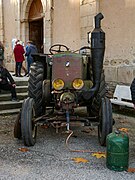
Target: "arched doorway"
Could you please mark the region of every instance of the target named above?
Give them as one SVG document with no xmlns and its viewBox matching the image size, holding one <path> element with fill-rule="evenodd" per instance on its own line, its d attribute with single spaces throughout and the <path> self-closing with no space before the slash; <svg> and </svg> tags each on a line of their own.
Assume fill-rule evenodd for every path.
<svg viewBox="0 0 135 180">
<path fill-rule="evenodd" d="M 43 53 L 43 9 L 42 5 L 41 0 L 33 0 L 33 1 L 30 7 L 28 19 L 29 25 L 29 40 L 32 40 L 36 45 L 38 49 L 38 52 Z"/>
</svg>

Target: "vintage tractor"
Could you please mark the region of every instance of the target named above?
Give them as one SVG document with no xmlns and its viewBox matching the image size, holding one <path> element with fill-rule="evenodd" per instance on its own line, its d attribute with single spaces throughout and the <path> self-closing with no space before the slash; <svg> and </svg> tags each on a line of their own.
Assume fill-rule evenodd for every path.
<svg viewBox="0 0 135 180">
<path fill-rule="evenodd" d="M 28 98 L 24 100 L 20 114 L 19 114 L 15 125 L 14 132 L 15 137 L 23 139 L 24 145 L 29 146 L 33 146 L 35 143 L 37 131 L 37 126 L 41 124 L 51 125 L 56 128 L 63 126 L 65 126 L 68 133 L 70 130 L 70 126 L 74 122 L 78 121 L 82 123 L 87 126 L 91 126 L 91 122 L 96 122 L 98 125 L 98 135 L 99 141 L 101 145 L 106 145 L 106 136 L 112 132 L 113 121 L 112 118 L 112 108 L 110 100 L 106 97 L 105 78 L 103 68 L 103 63 L 105 47 L 105 34 L 101 28 L 101 20 L 103 19 L 103 15 L 100 13 L 95 16 L 95 29 L 91 33 L 91 47 L 87 46 L 82 48 L 77 52 L 70 51 L 69 48 L 64 45 L 59 44 L 53 45 L 50 49 L 50 54 L 37 54 L 33 55 L 34 59 L 34 62 L 31 66 L 29 79 L 28 84 Z M 85 106 L 87 110 L 86 117 L 78 116 L 76 109 Z"/>
</svg>

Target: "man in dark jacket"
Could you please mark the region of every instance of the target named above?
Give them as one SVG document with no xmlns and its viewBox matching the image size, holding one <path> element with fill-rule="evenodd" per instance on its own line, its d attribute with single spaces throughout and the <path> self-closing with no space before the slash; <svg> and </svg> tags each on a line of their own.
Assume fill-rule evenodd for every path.
<svg viewBox="0 0 135 180">
<path fill-rule="evenodd" d="M 15 82 L 7 69 L 2 66 L 2 63 L 0 63 L 0 90 L 10 91 L 12 96 L 12 101 L 20 101 L 17 99 L 16 90 L 15 88 L 16 86 Z"/>
<path fill-rule="evenodd" d="M 27 70 L 28 74 L 30 70 L 30 66 L 33 62 L 33 59 L 32 54 L 36 54 L 38 51 L 37 52 L 37 47 L 34 45 L 32 41 L 27 41 L 26 50 L 25 56 L 27 57 Z"/>
<path fill-rule="evenodd" d="M 132 101 L 134 105 L 134 109 L 135 107 L 135 77 L 131 84 L 130 88 L 131 92 Z"/>
</svg>

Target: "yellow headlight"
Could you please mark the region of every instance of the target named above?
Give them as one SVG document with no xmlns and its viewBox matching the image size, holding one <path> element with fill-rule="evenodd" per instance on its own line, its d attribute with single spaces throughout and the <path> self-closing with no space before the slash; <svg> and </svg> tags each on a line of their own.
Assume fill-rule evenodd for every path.
<svg viewBox="0 0 135 180">
<path fill-rule="evenodd" d="M 74 88 L 79 90 L 80 89 L 84 86 L 84 84 L 83 80 L 78 78 L 79 79 L 75 79 L 73 82 L 73 86 Z"/>
<path fill-rule="evenodd" d="M 64 86 L 64 81 L 61 79 L 57 79 L 53 81 L 52 84 L 53 88 L 56 90 L 61 90 Z"/>
</svg>

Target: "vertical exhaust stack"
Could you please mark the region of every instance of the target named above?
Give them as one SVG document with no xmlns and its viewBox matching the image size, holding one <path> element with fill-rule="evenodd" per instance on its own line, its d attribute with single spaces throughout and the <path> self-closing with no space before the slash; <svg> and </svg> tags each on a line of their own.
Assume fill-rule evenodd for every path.
<svg viewBox="0 0 135 180">
<path fill-rule="evenodd" d="M 103 30 L 101 28 L 101 20 L 105 17 L 100 13 L 95 16 L 95 27 L 91 34 L 91 56 L 92 62 L 93 78 L 93 86 L 87 93 L 83 93 L 83 97 L 88 100 L 89 99 L 95 94 L 97 93 L 100 85 L 101 74 L 103 66 L 104 55 L 105 49 L 105 34 Z"/>
</svg>

